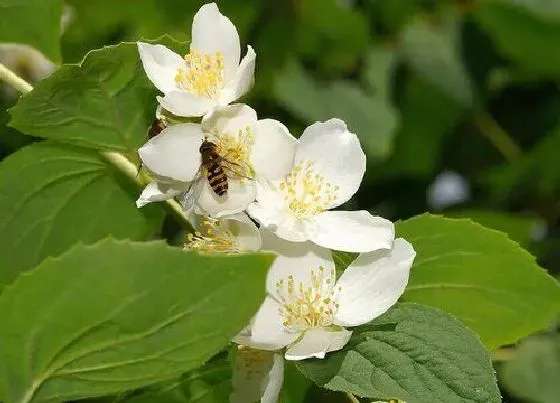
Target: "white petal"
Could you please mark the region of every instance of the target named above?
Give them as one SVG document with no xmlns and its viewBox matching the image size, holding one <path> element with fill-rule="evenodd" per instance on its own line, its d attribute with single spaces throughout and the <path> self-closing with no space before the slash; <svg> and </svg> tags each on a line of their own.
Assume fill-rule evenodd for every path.
<svg viewBox="0 0 560 403">
<path fill-rule="evenodd" d="M 284 199 L 275 189 L 275 185 L 261 178 L 258 178 L 257 183 L 257 188 L 256 203 L 251 203 L 248 207 L 248 212 L 252 218 L 256 220 L 262 225 L 268 228 L 277 224 L 280 219 L 280 215 L 284 213 Z"/>
<path fill-rule="evenodd" d="M 215 104 L 214 102 L 206 98 L 199 97 L 180 90 L 167 93 L 164 97 L 157 97 L 158 101 L 164 109 L 178 116 L 189 117 L 197 117 L 205 115 L 207 112 L 211 111 Z"/>
<path fill-rule="evenodd" d="M 279 353 L 275 353 L 273 360 L 273 365 L 269 372 L 268 377 L 265 382 L 261 383 L 261 389 L 263 392 L 261 403 L 276 403 L 278 400 L 280 392 L 281 391 L 284 378 L 284 359 L 283 355 Z"/>
<path fill-rule="evenodd" d="M 230 403 L 264 402 L 277 403 L 283 381 L 284 359 L 280 353 L 253 349 L 245 346 L 239 346 L 235 355 L 235 367 L 233 372 L 232 381 L 233 392 L 230 396 Z"/>
<path fill-rule="evenodd" d="M 201 162 L 199 148 L 202 142 L 202 133 L 200 125 L 187 123 L 174 125 L 165 129 L 158 135 L 152 138 L 138 150 L 139 155 L 143 162 L 149 170 L 159 176 L 170 178 L 177 181 L 188 182 L 192 181 L 199 169 Z"/>
<path fill-rule="evenodd" d="M 344 329 L 339 331 L 331 331 L 330 329 L 320 328 L 312 328 L 304 333 L 303 338 L 292 345 L 288 348 L 285 354 L 285 358 L 288 360 L 301 360 L 309 358 L 324 358 L 326 353 L 342 349 L 350 339 L 352 332 Z"/>
<path fill-rule="evenodd" d="M 139 42 L 137 44 L 142 63 L 147 76 L 158 89 L 164 93 L 171 92 L 177 88 L 175 78 L 178 69 L 185 66 L 184 58 L 162 45 L 155 45 Z"/>
<path fill-rule="evenodd" d="M 323 247 L 335 250 L 351 252 L 368 252 L 380 249 L 387 249 L 391 248 L 395 234 L 394 226 L 392 222 L 377 216 L 373 216 L 367 211 L 362 210 L 360 211 L 326 211 L 315 216 L 314 220 L 316 224 L 316 232 L 312 239 L 312 241 Z"/>
<path fill-rule="evenodd" d="M 136 203 L 138 208 L 142 207 L 147 204 L 152 202 L 163 201 L 174 197 L 182 193 L 185 189 L 185 184 L 181 182 L 168 183 L 164 183 L 156 181 L 153 181 L 145 187 Z"/>
<path fill-rule="evenodd" d="M 222 196 L 217 195 L 212 189 L 207 180 L 203 178 L 203 184 L 201 192 L 197 202 L 199 208 L 211 216 L 219 218 L 231 214 L 238 213 L 246 209 L 249 204 L 255 200 L 256 192 L 256 185 L 254 181 L 245 181 L 245 183 L 235 180 L 229 180 L 227 194 Z"/>
<path fill-rule="evenodd" d="M 260 250 L 262 244 L 260 231 L 252 220 L 249 219 L 245 213 L 239 213 L 234 215 L 228 216 L 224 220 L 227 224 L 228 228 L 236 238 L 240 250 L 247 251 L 255 251 Z"/>
<path fill-rule="evenodd" d="M 314 169 L 325 177 L 332 185 L 339 186 L 337 199 L 329 208 L 335 207 L 350 199 L 358 189 L 366 169 L 366 157 L 361 147 L 358 137 L 354 134 L 349 132 L 344 122 L 339 119 L 331 119 L 324 122 L 318 122 L 308 127 L 299 140 L 299 145 L 296 155 L 296 162 L 304 160 L 310 160 L 315 162 Z"/>
<path fill-rule="evenodd" d="M 410 268 L 416 254 L 411 244 L 399 237 L 394 243 L 393 249 L 366 253 L 360 255 L 344 272 L 337 283 L 337 287 L 342 287 L 338 299 L 339 307 L 335 316 L 335 323 L 342 326 L 357 326 L 369 322 L 386 311 L 395 304 L 404 291 L 408 281 Z"/>
<path fill-rule="evenodd" d="M 236 100 L 246 94 L 252 87 L 254 83 L 254 75 L 256 58 L 256 54 L 252 47 L 248 46 L 247 53 L 239 65 L 232 79 L 224 87 L 220 97 L 220 104 L 227 104 Z"/>
<path fill-rule="evenodd" d="M 215 3 L 210 3 L 202 6 L 195 15 L 193 21 L 191 39 L 192 37 L 191 49 L 208 54 L 214 54 L 218 51 L 223 55 L 225 82 L 228 82 L 234 75 L 239 64 L 240 56 L 240 45 L 239 36 L 236 28 L 229 19 L 221 14 Z"/>
<path fill-rule="evenodd" d="M 286 127 L 278 121 L 271 119 L 266 119 L 257 121 L 253 128 L 253 132 L 255 136 L 255 141 L 253 146 L 251 158 L 253 167 L 257 175 L 262 176 L 270 180 L 277 179 L 281 179 L 292 169 L 297 145 L 297 140 L 291 135 Z"/>
<path fill-rule="evenodd" d="M 304 287 L 311 285 L 311 270 L 315 270 L 322 266 L 326 272 L 334 269 L 334 264 L 330 250 L 322 248 L 310 242 L 303 242 L 295 243 L 287 241 L 278 237 L 269 231 L 261 230 L 262 244 L 263 250 L 275 251 L 278 255 L 269 270 L 267 277 L 267 292 L 271 295 L 280 300 L 280 296 L 277 292 L 276 285 L 277 281 L 281 279 L 286 280 L 288 276 L 293 276 L 296 283 L 302 283 Z"/>
<path fill-rule="evenodd" d="M 290 212 L 286 212 L 280 215 L 279 216 L 277 223 L 273 228 L 275 233 L 281 238 L 293 242 L 304 242 L 313 238 L 316 231 L 316 225 L 313 219 L 299 219 Z"/>
<path fill-rule="evenodd" d="M 257 121 L 257 116 L 256 111 L 244 104 L 237 104 L 228 106 L 216 108 L 209 114 L 203 118 L 201 124 L 202 128 L 205 133 L 219 133 L 216 135 L 225 134 L 233 136 L 237 136 L 239 131 L 251 129 Z"/>
<path fill-rule="evenodd" d="M 282 348 L 295 341 L 300 335 L 300 333 L 288 332 L 283 325 L 284 318 L 279 313 L 280 304 L 276 300 L 268 295 L 254 318 L 251 328 L 251 336 L 249 340 L 245 340 L 246 344 L 256 348 L 268 350 L 277 350 Z"/>
</svg>

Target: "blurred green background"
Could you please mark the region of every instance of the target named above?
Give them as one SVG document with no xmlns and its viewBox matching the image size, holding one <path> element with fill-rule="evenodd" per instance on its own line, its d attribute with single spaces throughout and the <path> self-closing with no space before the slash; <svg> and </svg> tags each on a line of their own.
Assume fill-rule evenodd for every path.
<svg viewBox="0 0 560 403">
<path fill-rule="evenodd" d="M 245 100 L 263 117 L 279 118 L 297 137 L 309 123 L 334 117 L 343 118 L 353 132 L 357 133 L 368 156 L 368 172 L 357 197 L 346 207 L 366 209 L 390 219 L 402 219 L 428 210 L 454 217 L 469 217 L 489 227 L 499 229 L 531 251 L 542 266 L 557 278 L 560 270 L 560 0 L 360 0 L 219 0 L 220 10 L 236 24 L 243 44 L 252 44 L 258 55 L 255 87 Z M 78 63 L 89 50 L 115 43 L 170 34 L 178 40 L 188 41 L 192 16 L 204 2 L 191 0 L 66 0 L 62 28 L 62 54 L 64 63 Z M 521 343 L 520 349 L 510 345 L 495 355 L 505 402 L 560 402 L 560 340 L 557 323 L 549 328 Z M 57 67 L 30 50 L 1 45 L 0 60 L 31 81 L 37 80 Z M 7 110 L 16 100 L 15 93 L 4 87 L 0 90 L 0 159 L 35 140 L 7 127 Z M 173 239 L 176 229 L 169 221 L 164 228 L 164 235 Z"/>
</svg>

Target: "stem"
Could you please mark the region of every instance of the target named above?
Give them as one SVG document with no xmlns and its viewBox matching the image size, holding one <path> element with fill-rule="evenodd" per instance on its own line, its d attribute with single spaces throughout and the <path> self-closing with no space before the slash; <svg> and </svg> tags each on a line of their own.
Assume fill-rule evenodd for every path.
<svg viewBox="0 0 560 403">
<path fill-rule="evenodd" d="M 137 176 L 137 167 L 124 156 L 118 153 L 110 151 L 100 151 L 101 155 L 110 163 L 131 180 L 138 185 L 142 186 L 146 184 Z M 33 89 L 32 85 L 27 82 L 13 72 L 0 62 L 0 80 L 5 82 L 17 90 L 22 93 L 28 93 Z M 165 201 L 165 206 L 169 209 L 171 214 L 185 227 L 190 229 L 192 227 L 182 209 L 180 204 L 174 200 L 170 199 Z"/>
<path fill-rule="evenodd" d="M 522 152 L 520 148 L 509 135 L 494 119 L 491 115 L 486 112 L 482 111 L 474 116 L 474 122 L 480 131 L 498 150 L 507 160 L 511 162 L 521 156 Z"/>
<path fill-rule="evenodd" d="M 15 89 L 22 93 L 30 92 L 34 88 L 30 84 L 18 76 L 4 65 L 5 64 L 0 63 L 0 81 L 4 81 Z"/>
<path fill-rule="evenodd" d="M 360 403 L 358 399 L 351 393 L 350 392 L 346 392 L 346 394 L 349 399 L 352 403 Z"/>
</svg>

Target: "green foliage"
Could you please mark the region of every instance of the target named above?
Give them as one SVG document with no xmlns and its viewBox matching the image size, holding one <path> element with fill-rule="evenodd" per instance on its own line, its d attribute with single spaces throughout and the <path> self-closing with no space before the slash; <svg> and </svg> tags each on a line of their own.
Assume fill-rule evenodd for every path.
<svg viewBox="0 0 560 403">
<path fill-rule="evenodd" d="M 344 6 L 336 0 L 308 0 L 297 5 L 298 16 L 301 22 L 298 26 L 296 34 L 298 50 L 304 59 L 308 58 L 321 59 L 323 68 L 327 71 L 339 70 L 346 71 L 352 68 L 361 54 L 366 50 L 368 42 L 368 24 L 363 14 Z M 325 48 L 329 49 L 328 53 L 323 52 Z"/>
<path fill-rule="evenodd" d="M 472 85 L 462 62 L 459 51 L 459 23 L 456 17 L 449 15 L 443 20 L 439 26 L 430 26 L 428 22 L 416 22 L 407 26 L 401 33 L 402 46 L 401 51 L 404 59 L 413 71 L 438 86 L 455 102 L 464 108 L 470 108 L 474 101 Z"/>
<path fill-rule="evenodd" d="M 488 176 L 488 181 L 493 184 L 493 192 L 502 198 L 507 196 L 514 189 L 518 194 L 521 188 L 526 192 L 532 190 L 544 195 L 554 196 L 560 188 L 560 171 L 557 164 L 557 150 L 560 149 L 560 126 L 550 133 L 521 158 L 516 164 L 512 165 L 511 164 L 503 165 L 490 172 Z"/>
<path fill-rule="evenodd" d="M 501 212 L 480 210 L 459 210 L 461 211 L 448 212 L 444 215 L 451 218 L 469 218 L 478 223 L 486 227 L 498 230 L 507 234 L 509 238 L 520 244 L 525 246 L 529 244 L 532 233 L 538 226 L 538 220 L 534 217 L 510 214 Z"/>
<path fill-rule="evenodd" d="M 309 360 L 298 362 L 298 368 L 320 386 L 335 390 L 348 391 L 358 396 L 379 399 L 398 398 L 412 403 L 421 402 L 444 402 L 448 403 L 471 402 L 500 402 L 500 396 L 492 370 L 490 357 L 475 334 L 465 328 L 451 316 L 436 309 L 414 304 L 399 304 L 369 324 L 356 328 L 349 343 L 342 351 L 331 354 L 323 360 Z"/>
<path fill-rule="evenodd" d="M 534 257 L 500 232 L 488 229 L 469 220 L 455 220 L 426 214 L 397 223 L 397 235 L 403 237 L 413 244 L 417 254 L 412 268 L 409 283 L 403 297 L 405 301 L 421 303 L 442 309 L 454 315 L 466 325 L 478 333 L 486 346 L 493 348 L 515 341 L 543 327 L 560 312 L 560 288 L 554 279 L 536 264 Z"/>
<path fill-rule="evenodd" d="M 529 71 L 550 75 L 554 77 L 560 77 L 560 55 L 552 50 L 560 40 L 560 10 L 555 1 L 523 0 L 512 1 L 496 0 L 481 2 L 476 11 L 476 17 L 491 36 L 502 51 Z"/>
<path fill-rule="evenodd" d="M 557 402 L 560 395 L 560 385 L 557 380 L 560 373 L 560 335 L 542 335 L 529 338 L 521 343 L 515 352 L 515 356 L 504 364 L 500 372 L 500 378 L 506 389 L 517 397 L 536 403 L 552 403 Z"/>
<path fill-rule="evenodd" d="M 154 209 L 138 210 L 134 204 L 137 194 L 133 186 L 121 186 L 117 181 L 119 177 L 117 173 L 113 173 L 97 152 L 46 142 L 31 145 L 10 156 L 0 166 L 0 239 L 0 254 L 3 265 L 0 275 L 0 285 L 8 284 L 22 271 L 37 265 L 47 256 L 56 256 L 78 242 L 94 242 L 111 234 L 114 238 L 146 239 L 161 222 L 161 214 L 155 214 Z"/>
<path fill-rule="evenodd" d="M 126 396 L 119 397 L 118 401 L 124 403 L 215 403 L 227 401 L 231 388 L 231 379 L 232 373 L 231 364 L 229 361 L 221 359 L 212 361 L 171 381 L 168 381 Z"/>
<path fill-rule="evenodd" d="M 444 216 L 469 218 L 476 222 L 425 215 L 397 223 L 397 234 L 410 241 L 418 253 L 403 300 L 427 305 L 401 304 L 368 325 L 355 328 L 350 345 L 322 360 L 310 360 L 297 364 L 287 363 L 280 403 L 349 402 L 348 391 L 375 399 L 398 397 L 408 402 L 497 402 L 499 398 L 488 356 L 471 328 L 488 348 L 497 348 L 548 326 L 550 332 L 501 349 L 496 356 L 507 360 L 496 365 L 504 395 L 538 403 L 556 403 L 560 376 L 557 329 L 548 325 L 560 311 L 560 287 L 515 241 L 525 246 L 554 277 L 560 271 L 559 205 L 560 93 L 560 2 L 548 0 L 423 1 L 413 0 L 378 1 L 316 0 L 276 2 L 261 0 L 228 0 L 217 4 L 238 28 L 243 47 L 253 45 L 257 52 L 256 86 L 243 101 L 255 108 L 261 117 L 281 120 L 298 136 L 307 123 L 341 117 L 359 137 L 368 158 L 368 170 L 357 197 L 344 208 L 368 210 L 394 220 L 426 211 L 426 189 L 441 170 L 457 171 L 471 186 L 471 199 Z M 55 62 L 82 62 L 63 65 L 17 101 L 17 94 L 0 82 L 0 301 L 0 399 L 6 403 L 94 397 L 90 403 L 144 403 L 227 402 L 232 368 L 226 353 L 228 339 L 249 321 L 262 297 L 267 256 L 199 256 L 157 243 L 134 243 L 160 237 L 179 246 L 185 231 L 156 203 L 138 210 L 134 203 L 140 189 L 131 174 L 127 178 L 102 157 L 105 150 L 121 152 L 134 161 L 154 116 L 157 92 L 144 74 L 134 41 L 151 37 L 184 55 L 187 47 L 162 34 L 187 41 L 193 15 L 206 0 L 152 0 L 118 1 L 110 0 L 0 0 L 0 62 L 30 78 L 34 59 L 26 53 L 10 54 L 3 42 L 30 44 Z M 339 276 L 357 255 L 336 250 L 333 256 Z M 502 154 L 494 136 L 503 132 L 520 152 Z M 547 230 L 542 240 L 530 236 L 537 223 Z M 49 140 L 40 144 L 34 136 Z"/>
<path fill-rule="evenodd" d="M 155 98 L 157 92 L 146 76 L 139 60 L 136 44 L 125 43 L 90 52 L 80 65 L 65 65 L 48 78 L 40 82 L 31 93 L 25 94 L 11 111 L 11 125 L 24 133 L 55 140 L 87 147 L 110 149 L 127 152 L 135 151 L 146 138 L 147 128 L 153 119 L 157 102 Z"/>
<path fill-rule="evenodd" d="M 0 314 L 3 324 L 0 336 L 0 388 L 2 401 L 24 402 L 106 395 L 170 379 L 199 366 L 216 353 L 243 327 L 255 312 L 264 295 L 264 282 L 267 269 L 272 261 L 272 255 L 256 254 L 229 256 L 205 256 L 169 247 L 160 242 L 146 243 L 107 240 L 91 246 L 77 246 L 58 258 L 48 259 L 27 275 L 22 276 L 0 296 Z"/>
<path fill-rule="evenodd" d="M 345 120 L 350 130 L 358 135 L 367 154 L 377 160 L 383 160 L 388 156 L 392 146 L 392 139 L 397 120 L 394 110 L 385 96 L 389 69 L 391 65 L 387 62 L 383 80 L 369 78 L 376 88 L 380 88 L 379 96 L 369 94 L 359 86 L 351 82 L 342 80 L 334 82 L 329 87 L 321 87 L 301 66 L 294 62 L 289 62 L 275 82 L 275 94 L 279 102 L 301 119 L 309 123 L 316 121 L 322 121 L 335 117 Z"/>
<path fill-rule="evenodd" d="M 37 49 L 50 59 L 56 62 L 60 61 L 60 29 L 62 9 L 62 5 L 60 0 L 0 0 L 0 43 L 5 42 L 11 42 L 27 44 Z"/>
</svg>

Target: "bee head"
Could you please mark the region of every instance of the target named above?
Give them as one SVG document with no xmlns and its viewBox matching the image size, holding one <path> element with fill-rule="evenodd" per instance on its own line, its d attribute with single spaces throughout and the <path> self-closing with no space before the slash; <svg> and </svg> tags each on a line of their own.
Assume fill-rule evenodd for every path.
<svg viewBox="0 0 560 403">
<path fill-rule="evenodd" d="M 212 151 L 215 147 L 214 143 L 211 142 L 205 139 L 202 143 L 199 149 L 200 154 L 201 153 L 204 153 Z"/>
</svg>

